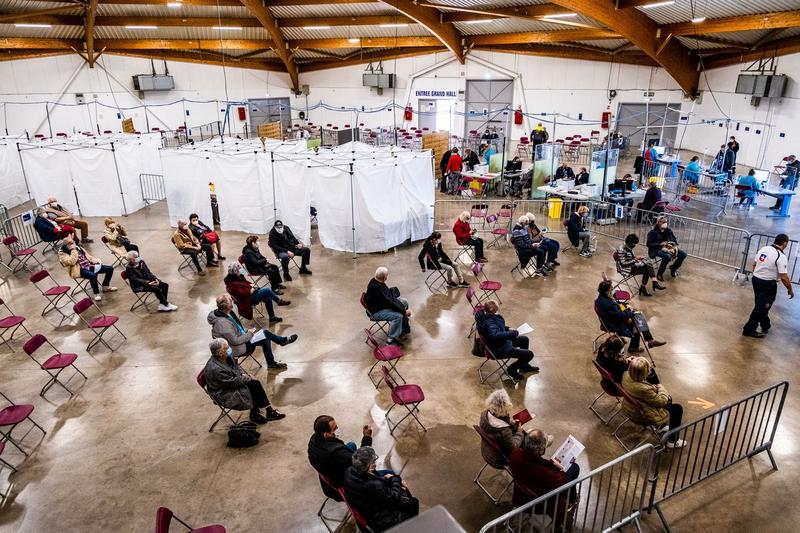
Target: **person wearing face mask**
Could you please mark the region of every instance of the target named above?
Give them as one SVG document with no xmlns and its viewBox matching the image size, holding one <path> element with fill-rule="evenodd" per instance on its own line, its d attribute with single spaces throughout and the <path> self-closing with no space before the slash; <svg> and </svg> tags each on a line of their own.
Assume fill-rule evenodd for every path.
<svg viewBox="0 0 800 533">
<path fill-rule="evenodd" d="M 221 239 L 218 233 L 208 226 L 199 220 L 199 216 L 195 213 L 189 215 L 189 228 L 198 240 L 202 243 L 206 243 L 215 247 L 217 252 L 217 260 L 223 260 L 227 259 L 221 254 Z"/>
<path fill-rule="evenodd" d="M 290 259 L 297 255 L 301 256 L 301 265 L 299 271 L 300 275 L 311 275 L 312 273 L 308 268 L 310 261 L 310 249 L 295 237 L 291 229 L 283 224 L 281 220 L 276 220 L 273 227 L 270 231 L 268 239 L 268 243 L 273 252 L 281 262 L 283 271 L 283 278 L 287 281 L 292 281 L 288 268 Z"/>
<path fill-rule="evenodd" d="M 678 248 L 678 242 L 676 236 L 668 226 L 667 218 L 662 216 L 658 218 L 653 228 L 648 232 L 646 240 L 646 245 L 648 249 L 648 254 L 651 259 L 659 258 L 661 259 L 657 274 L 657 281 L 664 281 L 663 277 L 668 265 L 673 278 L 678 277 L 680 269 L 688 253 Z"/>
<path fill-rule="evenodd" d="M 246 238 L 246 243 L 242 250 L 242 259 L 247 270 L 252 276 L 261 276 L 266 275 L 273 291 L 278 295 L 282 294 L 281 290 L 287 288 L 282 284 L 282 280 L 278 266 L 270 263 L 260 252 L 259 239 L 258 235 L 251 235 Z"/>
<path fill-rule="evenodd" d="M 493 442 L 495 447 L 481 438 L 481 454 L 486 463 L 498 470 L 503 469 L 508 465 L 508 460 L 513 450 L 519 447 L 526 438 L 526 433 L 519 423 L 511 418 L 513 405 L 507 392 L 502 388 L 494 391 L 489 395 L 485 402 L 486 409 L 480 414 L 479 426 Z"/>
<path fill-rule="evenodd" d="M 72 279 L 77 279 L 79 278 L 88 279 L 93 292 L 95 301 L 99 301 L 102 299 L 100 286 L 98 282 L 98 276 L 103 273 L 102 292 L 112 292 L 118 289 L 109 284 L 113 275 L 113 266 L 102 264 L 100 260 L 90 255 L 79 245 L 75 243 L 72 237 L 66 237 L 58 253 L 59 261 Z"/>
<path fill-rule="evenodd" d="M 595 310 L 606 331 L 622 337 L 630 338 L 629 353 L 639 353 L 645 350 L 640 345 L 640 338 L 644 339 L 649 348 L 665 345 L 667 342 L 654 340 L 643 314 L 635 310 L 628 305 L 615 300 L 612 294 L 612 285 L 611 281 L 603 280 L 598 287 L 598 296 L 595 301 Z"/>
<path fill-rule="evenodd" d="M 280 306 L 287 306 L 292 302 L 279 298 L 271 288 L 256 288 L 244 275 L 244 267 L 237 262 L 229 264 L 228 273 L 224 279 L 226 290 L 233 298 L 241 316 L 249 320 L 253 320 L 253 308 L 262 302 L 266 306 L 270 323 L 282 322 L 282 318 L 276 316 L 274 311 L 273 302 Z"/>
<path fill-rule="evenodd" d="M 190 257 L 199 275 L 206 276 L 199 262 L 198 257 L 198 253 L 205 253 L 207 262 L 207 266 L 213 267 L 219 265 L 214 259 L 211 245 L 205 242 L 201 243 L 189 229 L 188 224 L 185 220 L 178 220 L 177 224 L 177 228 L 173 235 L 171 240 L 180 253 Z"/>
<path fill-rule="evenodd" d="M 592 236 L 590 232 L 585 229 L 585 221 L 589 213 L 589 209 L 586 205 L 578 207 L 578 210 L 571 215 L 567 223 L 567 231 L 570 242 L 576 249 L 580 248 L 580 255 L 587 258 L 592 256 L 591 247 Z"/>
<path fill-rule="evenodd" d="M 220 338 L 215 338 L 209 344 L 211 355 L 204 368 L 204 375 L 207 391 L 217 404 L 224 408 L 238 410 L 250 410 L 249 418 L 252 423 L 261 424 L 282 419 L 286 416 L 272 407 L 261 382 L 243 371 L 233 355 L 233 351 L 226 341 Z M 261 408 L 266 409 L 266 416 L 261 414 Z"/>
<path fill-rule="evenodd" d="M 345 443 L 342 439 L 342 432 L 335 419 L 328 415 L 320 415 L 315 420 L 313 426 L 314 433 L 309 440 L 307 453 L 309 461 L 313 468 L 335 486 L 331 487 L 320 478 L 320 483 L 325 495 L 338 501 L 340 497 L 335 489 L 342 486 L 344 473 L 352 463 L 352 457 L 357 449 L 355 442 Z M 372 428 L 365 424 L 362 428 L 362 434 L 360 447 L 372 446 Z"/>
<path fill-rule="evenodd" d="M 452 288 L 461 287 L 469 287 L 469 283 L 465 282 L 460 266 L 452 261 L 443 249 L 441 242 L 442 236 L 440 232 L 435 231 L 424 241 L 422 249 L 418 256 L 418 260 L 423 273 L 427 268 L 433 270 L 443 270 L 447 280 L 448 286 Z"/>
<path fill-rule="evenodd" d="M 55 242 L 71 235 L 75 240 L 75 229 L 69 225 L 57 223 L 54 219 L 49 218 L 45 209 L 40 207 L 35 210 L 36 217 L 34 221 L 34 228 L 42 241 L 46 243 Z"/>
<path fill-rule="evenodd" d="M 59 204 L 56 198 L 52 196 L 48 198 L 47 203 L 44 207 L 46 213 L 49 218 L 57 223 L 61 226 L 66 225 L 80 230 L 81 234 L 80 242 L 84 244 L 93 242 L 93 240 L 88 238 L 88 222 L 77 219 L 71 211 L 65 207 Z"/>
<path fill-rule="evenodd" d="M 105 242 L 114 254 L 119 257 L 124 257 L 127 252 L 134 251 L 139 252 L 139 247 L 131 243 L 127 235 L 125 228 L 110 217 L 104 219 L 104 234 Z"/>
<path fill-rule="evenodd" d="M 150 270 L 146 264 L 140 257 L 138 251 L 132 250 L 126 254 L 127 262 L 125 273 L 133 293 L 149 292 L 153 293 L 159 301 L 158 311 L 163 312 L 170 312 L 178 309 L 178 307 L 170 303 L 167 298 L 168 296 L 169 285 L 156 277 Z"/>
<path fill-rule="evenodd" d="M 763 247 L 756 253 L 752 266 L 752 282 L 755 300 L 755 305 L 746 324 L 744 325 L 742 335 L 749 337 L 761 338 L 769 331 L 771 324 L 769 317 L 769 312 L 775 301 L 777 294 L 778 280 L 783 284 L 790 299 L 794 297 L 793 285 L 788 274 L 788 259 L 785 251 L 790 241 L 786 234 L 780 234 L 775 237 L 772 245 Z M 756 331 L 760 325 L 761 331 Z"/>
<path fill-rule="evenodd" d="M 510 239 L 516 251 L 521 270 L 525 270 L 531 259 L 535 258 L 536 269 L 535 274 L 540 276 L 547 277 L 551 271 L 545 264 L 547 252 L 540 242 L 534 243 L 531 238 L 528 229 L 529 219 L 524 215 L 519 217 L 518 222 L 512 229 Z"/>
<path fill-rule="evenodd" d="M 556 240 L 545 235 L 546 231 L 539 228 L 535 222 L 536 218 L 533 213 L 529 212 L 524 216 L 528 219 L 527 229 L 533 243 L 539 243 L 541 248 L 545 249 L 546 255 L 545 266 L 552 271 L 555 267 L 560 265 L 557 259 L 560 248 L 560 243 Z"/>
</svg>

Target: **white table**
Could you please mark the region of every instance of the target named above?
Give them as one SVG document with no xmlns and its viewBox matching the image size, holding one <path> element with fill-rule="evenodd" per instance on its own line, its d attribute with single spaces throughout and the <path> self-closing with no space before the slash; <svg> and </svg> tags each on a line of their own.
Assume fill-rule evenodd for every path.
<svg viewBox="0 0 800 533">
<path fill-rule="evenodd" d="M 588 201 L 593 197 L 583 194 L 578 194 L 570 193 L 566 190 L 561 189 L 551 186 L 541 186 L 536 190 L 545 192 L 546 197 L 552 195 L 561 197 L 567 199 L 582 201 Z"/>
</svg>

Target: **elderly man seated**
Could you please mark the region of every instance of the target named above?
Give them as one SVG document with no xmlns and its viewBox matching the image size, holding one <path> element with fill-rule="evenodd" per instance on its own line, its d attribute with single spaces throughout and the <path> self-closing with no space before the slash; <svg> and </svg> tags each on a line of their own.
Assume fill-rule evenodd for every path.
<svg viewBox="0 0 800 533">
<path fill-rule="evenodd" d="M 295 237 L 289 227 L 284 225 L 281 220 L 277 220 L 270 232 L 268 238 L 268 243 L 273 252 L 281 262 L 282 266 L 284 280 L 288 281 L 292 281 L 288 268 L 290 259 L 297 255 L 301 256 L 301 265 L 298 273 L 304 275 L 311 275 L 312 273 L 308 268 L 311 250 Z"/>
<path fill-rule="evenodd" d="M 58 253 L 60 263 L 72 279 L 77 279 L 79 278 L 88 279 L 90 284 L 96 301 L 100 301 L 102 298 L 97 278 L 101 274 L 105 275 L 102 282 L 102 292 L 112 292 L 118 289 L 110 285 L 110 281 L 113 274 L 113 266 L 102 264 L 100 260 L 90 255 L 79 245 L 75 243 L 73 237 L 66 237 Z"/>
<path fill-rule="evenodd" d="M 177 222 L 177 228 L 172 237 L 172 241 L 175 247 L 179 250 L 181 254 L 189 256 L 198 272 L 198 274 L 204 276 L 205 274 L 198 260 L 198 254 L 202 252 L 205 253 L 208 266 L 217 266 L 218 264 L 214 259 L 211 244 L 205 242 L 201 243 L 191 231 L 186 221 L 182 219 Z"/>
<path fill-rule="evenodd" d="M 216 338 L 209 343 L 211 355 L 204 369 L 204 376 L 208 393 L 218 405 L 228 409 L 241 410 L 250 409 L 249 420 L 257 424 L 261 424 L 285 418 L 285 415 L 279 412 L 272 407 L 265 391 L 260 381 L 245 373 L 238 364 L 229 345 L 224 339 Z M 266 416 L 261 415 L 260 408 L 266 408 Z"/>
<path fill-rule="evenodd" d="M 660 264 L 657 273 L 657 281 L 664 281 L 663 277 L 668 265 L 672 276 L 674 278 L 679 276 L 679 270 L 688 254 L 683 250 L 678 248 L 678 243 L 677 238 L 673 232 L 668 226 L 668 221 L 666 217 L 660 216 L 654 226 L 648 233 L 646 239 L 646 245 L 648 249 L 648 254 L 651 259 L 661 258 Z M 668 264 L 672 261 L 671 265 Z"/>
<path fill-rule="evenodd" d="M 546 257 L 546 250 L 538 243 L 534 243 L 531 238 L 528 228 L 529 219 L 524 215 L 519 217 L 518 222 L 512 229 L 511 236 L 511 241 L 515 249 L 522 269 L 526 268 L 531 259 L 535 257 L 536 269 L 535 274 L 547 277 L 551 270 L 545 265 Z"/>
<path fill-rule="evenodd" d="M 146 264 L 139 256 L 137 251 L 131 250 L 126 255 L 128 263 L 125 269 L 125 273 L 133 293 L 149 292 L 153 293 L 159 301 L 158 311 L 163 312 L 170 312 L 178 309 L 178 307 L 170 303 L 167 298 L 168 296 L 169 285 L 156 277 L 150 270 Z"/>
<path fill-rule="evenodd" d="M 75 228 L 66 224 L 60 224 L 47 216 L 45 209 L 40 207 L 35 210 L 36 217 L 34 221 L 34 228 L 37 233 L 44 242 L 54 242 L 69 236 L 75 237 Z"/>
<path fill-rule="evenodd" d="M 342 433 L 335 419 L 328 415 L 320 415 L 315 419 L 313 427 L 314 432 L 309 441 L 307 451 L 310 464 L 320 474 L 334 484 L 335 489 L 342 485 L 344 474 L 348 467 L 352 465 L 352 457 L 357 448 L 354 442 L 345 443 L 341 438 Z M 362 430 L 361 447 L 372 446 L 372 428 L 368 425 L 363 425 Z M 323 492 L 329 497 L 339 501 L 339 494 L 320 479 Z"/>
<path fill-rule="evenodd" d="M 369 445 L 357 450 L 352 457 L 352 464 L 345 472 L 343 482 L 346 497 L 348 502 L 366 521 L 370 529 L 376 533 L 383 532 L 404 521 L 419 514 L 419 502 L 411 493 L 406 482 L 398 474 L 390 473 L 382 475 L 376 470 L 377 454 Z"/>
<path fill-rule="evenodd" d="M 406 299 L 400 297 L 400 293 L 398 287 L 388 287 L 386 283 L 388 276 L 388 269 L 380 266 L 376 271 L 374 277 L 369 281 L 365 297 L 365 304 L 373 320 L 380 321 L 386 321 L 390 322 L 389 337 L 387 343 L 391 345 L 403 346 L 399 338 L 404 335 L 410 333 L 409 319 L 413 316 Z"/>
<path fill-rule="evenodd" d="M 595 301 L 595 309 L 602 324 L 607 332 L 616 334 L 620 336 L 630 338 L 629 352 L 636 353 L 644 351 L 640 344 L 640 337 L 644 339 L 649 348 L 665 345 L 667 342 L 655 340 L 650 331 L 645 318 L 643 314 L 629 306 L 618 302 L 612 294 L 612 281 L 603 280 L 598 284 L 598 296 Z"/>
<path fill-rule="evenodd" d="M 530 364 L 534 356 L 533 352 L 529 348 L 529 338 L 520 334 L 517 330 L 507 327 L 503 318 L 499 313 L 499 304 L 493 300 L 489 300 L 475 316 L 478 331 L 496 359 L 517 359 L 509 365 L 507 370 L 510 377 L 517 381 L 525 378 L 520 372 L 538 372 L 539 368 Z"/>
<path fill-rule="evenodd" d="M 224 338 L 229 344 L 235 357 L 240 357 L 260 346 L 264 353 L 268 368 L 273 369 L 282 369 L 288 366 L 284 363 L 275 360 L 270 343 L 275 342 L 282 347 L 294 342 L 298 339 L 298 335 L 294 334 L 289 337 L 279 336 L 265 329 L 258 332 L 255 328 L 245 329 L 239 318 L 233 310 L 233 299 L 228 293 L 217 297 L 216 302 L 216 309 L 210 312 L 207 317 L 207 321 L 212 327 L 212 338 Z M 257 340 L 253 340 L 255 335 Z"/>
<path fill-rule="evenodd" d="M 85 244 L 93 242 L 88 236 L 88 222 L 77 219 L 71 211 L 59 204 L 55 196 L 48 197 L 47 203 L 44 207 L 48 217 L 60 225 L 67 225 L 81 230 L 81 242 Z"/>
</svg>

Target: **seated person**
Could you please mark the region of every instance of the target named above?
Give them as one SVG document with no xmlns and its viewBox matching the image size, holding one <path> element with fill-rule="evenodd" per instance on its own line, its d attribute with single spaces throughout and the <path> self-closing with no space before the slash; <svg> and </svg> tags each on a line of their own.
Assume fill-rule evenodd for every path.
<svg viewBox="0 0 800 533">
<path fill-rule="evenodd" d="M 580 171 L 576 177 L 576 186 L 588 184 L 589 182 L 589 173 L 585 167 L 581 167 Z"/>
<path fill-rule="evenodd" d="M 334 489 L 341 487 L 345 471 L 352 465 L 352 457 L 357 448 L 353 441 L 346 443 L 341 440 L 341 430 L 333 417 L 326 415 L 319 415 L 314 422 L 314 432 L 309 440 L 307 452 L 310 464 L 320 474 L 324 476 L 334 485 Z M 362 429 L 361 447 L 372 446 L 372 428 L 366 424 Z M 320 479 L 321 486 L 325 495 L 337 501 L 341 499 L 337 491 L 331 489 L 325 482 Z"/>
<path fill-rule="evenodd" d="M 376 271 L 374 277 L 369 281 L 365 296 L 366 308 L 374 321 L 389 321 L 389 336 L 386 344 L 392 345 L 403 346 L 399 338 L 404 335 L 410 333 L 409 319 L 412 315 L 407 300 L 401 298 L 398 287 L 388 287 L 386 283 L 388 276 L 388 269 L 380 266 Z"/>
<path fill-rule="evenodd" d="M 138 251 L 132 250 L 126 254 L 127 260 L 127 265 L 125 269 L 125 273 L 131 288 L 134 293 L 148 292 L 154 293 L 159 302 L 158 310 L 162 312 L 168 312 L 176 310 L 179 307 L 169 303 L 168 298 L 169 285 L 156 277 L 150 270 L 144 261 L 140 259 Z"/>
<path fill-rule="evenodd" d="M 261 424 L 282 419 L 286 416 L 272 407 L 261 382 L 244 372 L 232 354 L 231 348 L 225 340 L 220 338 L 215 338 L 209 344 L 211 355 L 204 369 L 204 376 L 206 383 L 206 390 L 218 405 L 227 409 L 242 410 L 250 410 L 249 418 L 252 423 Z M 260 408 L 266 408 L 266 416 L 261 415 Z"/>
<path fill-rule="evenodd" d="M 81 233 L 80 242 L 84 244 L 94 242 L 88 236 L 88 222 L 77 219 L 71 211 L 59 204 L 56 198 L 52 196 L 48 198 L 47 203 L 44 207 L 48 217 L 60 225 L 66 225 L 80 229 Z"/>
<path fill-rule="evenodd" d="M 139 252 L 139 247 L 131 243 L 123 226 L 118 223 L 108 216 L 104 221 L 104 236 L 108 245 L 111 249 L 113 253 L 119 257 L 124 257 L 127 252 L 134 251 Z"/>
<path fill-rule="evenodd" d="M 743 205 L 746 201 L 748 206 L 753 206 L 757 194 L 761 187 L 758 181 L 755 177 L 755 169 L 751 169 L 747 176 L 739 176 L 738 185 L 750 187 L 746 190 L 738 190 L 737 193 L 740 198 L 739 206 Z"/>
<path fill-rule="evenodd" d="M 474 151 L 469 148 L 467 148 L 464 155 L 463 162 L 466 167 L 468 171 L 473 171 L 475 166 L 479 164 L 480 162 L 478 155 Z"/>
<path fill-rule="evenodd" d="M 419 514 L 419 502 L 410 492 L 406 483 L 399 475 L 392 473 L 381 475 L 376 471 L 377 455 L 371 446 L 365 446 L 357 450 L 352 457 L 352 465 L 344 472 L 343 485 L 348 503 L 365 519 L 370 529 L 376 533 L 383 532 L 404 521 Z"/>
<path fill-rule="evenodd" d="M 65 224 L 60 224 L 47 216 L 45 209 L 40 207 L 36 209 L 36 217 L 34 223 L 34 228 L 41 239 L 45 242 L 54 242 L 71 235 L 75 240 L 75 228 Z"/>
<path fill-rule="evenodd" d="M 789 155 L 786 159 L 783 172 L 781 173 L 780 188 L 784 188 L 792 190 L 795 189 L 800 171 L 800 160 L 797 159 L 795 155 Z M 783 202 L 783 198 L 777 198 L 776 203 L 768 209 L 777 210 L 781 209 Z"/>
<path fill-rule="evenodd" d="M 513 450 L 521 445 L 526 436 L 525 431 L 521 428 L 520 424 L 511 418 L 512 401 L 505 389 L 497 389 L 490 394 L 485 403 L 486 409 L 481 413 L 479 426 L 498 446 L 502 452 L 502 456 L 498 454 L 495 448 L 491 446 L 482 439 L 481 444 L 481 454 L 485 461 L 494 468 L 501 469 L 506 466 Z"/>
<path fill-rule="evenodd" d="M 647 289 L 647 283 L 651 278 L 653 290 L 665 290 L 666 288 L 660 284 L 656 278 L 655 270 L 652 265 L 646 262 L 644 256 L 637 256 L 634 251 L 635 247 L 639 242 L 639 237 L 632 233 L 627 235 L 624 242 L 617 250 L 615 257 L 620 268 L 620 273 L 625 276 L 642 274 L 642 278 L 640 287 L 639 294 L 645 296 L 653 296 Z"/>
<path fill-rule="evenodd" d="M 650 332 L 643 315 L 629 306 L 620 303 L 614 299 L 611 293 L 613 284 L 609 281 L 605 280 L 598 285 L 598 296 L 595 302 L 595 308 L 607 332 L 631 339 L 630 343 L 629 352 L 638 353 L 644 350 L 640 345 L 640 335 L 647 342 L 647 346 L 651 348 L 667 344 L 662 341 L 656 341 Z M 638 314 L 638 324 L 636 314 Z"/>
<path fill-rule="evenodd" d="M 662 384 L 654 384 L 646 382 L 651 370 L 651 366 L 648 360 L 642 357 L 636 357 L 630 361 L 628 370 L 624 372 L 621 383 L 623 389 L 640 402 L 644 416 L 644 420 L 640 415 L 639 411 L 635 409 L 627 402 L 622 402 L 622 410 L 633 422 L 661 427 L 667 424 L 669 429 L 680 427 L 683 409 L 681 405 L 672 403 L 672 398 Z M 678 438 L 679 433 L 672 434 L 667 443 L 667 448 L 680 448 L 686 445 L 685 441 Z"/>
<path fill-rule="evenodd" d="M 560 167 L 557 168 L 555 174 L 555 180 L 575 180 L 575 174 L 573 170 L 567 162 L 563 162 Z"/>
<path fill-rule="evenodd" d="M 660 212 L 664 210 L 663 205 L 659 206 L 662 202 L 662 192 L 658 185 L 658 178 L 652 177 L 649 182 L 649 186 L 644 196 L 643 201 L 638 203 L 636 207 L 638 211 L 637 214 L 637 222 L 641 222 L 642 218 L 642 211 L 649 211 Z"/>
<path fill-rule="evenodd" d="M 217 253 L 217 260 L 222 260 L 226 259 L 221 253 L 221 239 L 216 231 L 199 220 L 199 216 L 195 213 L 189 215 L 189 228 L 196 238 L 202 243 L 211 245 L 216 247 Z"/>
<path fill-rule="evenodd" d="M 688 253 L 678 248 L 678 242 L 676 237 L 668 225 L 667 217 L 661 216 L 657 220 L 653 228 L 648 232 L 646 242 L 649 258 L 654 259 L 658 256 L 661 260 L 657 274 L 658 281 L 664 281 L 663 275 L 666 270 L 668 265 L 673 278 L 678 277 L 680 269 Z M 670 265 L 668 264 L 672 261 L 675 261 Z"/>
<path fill-rule="evenodd" d="M 512 502 L 515 507 L 521 506 L 537 497 L 542 496 L 578 478 L 580 474 L 580 467 L 573 461 L 564 471 L 564 466 L 559 463 L 557 459 L 547 459 L 543 457 L 548 446 L 552 441 L 552 436 L 548 436 L 541 429 L 532 429 L 520 447 L 512 451 L 509 464 L 509 468 L 515 481 Z M 546 509 L 536 509 L 537 514 L 542 512 L 554 519 L 554 523 L 559 530 L 566 521 L 567 498 L 559 498 L 549 502 Z M 568 500 L 575 501 L 577 493 L 572 491 Z M 519 485 L 523 486 L 527 491 L 521 490 Z M 532 496 L 529 491 L 537 496 Z"/>
<path fill-rule="evenodd" d="M 198 253 L 205 253 L 208 266 L 217 266 L 218 263 L 214 260 L 211 244 L 203 242 L 202 244 L 190 230 L 186 221 L 181 219 L 177 224 L 177 228 L 172 237 L 172 242 L 182 255 L 186 255 L 190 257 L 199 275 L 204 276 L 205 274 L 198 260 Z"/>
<path fill-rule="evenodd" d="M 550 269 L 545 265 L 546 257 L 546 250 L 538 243 L 533 243 L 528 230 L 528 218 L 524 215 L 518 218 L 518 223 L 512 228 L 511 237 L 511 241 L 516 251 L 521 268 L 525 269 L 530 261 L 530 259 L 535 257 L 536 271 L 535 273 L 544 277 L 548 276 Z"/>
<path fill-rule="evenodd" d="M 444 251 L 441 242 L 441 232 L 435 231 L 424 241 L 423 246 L 418 258 L 421 269 L 424 273 L 427 268 L 433 270 L 444 270 L 449 287 L 469 287 L 469 283 L 465 282 L 460 266 L 453 263 Z M 426 264 L 426 254 L 429 258 Z"/>
<path fill-rule="evenodd" d="M 612 375 L 614 382 L 618 384 L 621 382 L 623 375 L 628 369 L 633 356 L 626 356 L 622 351 L 626 342 L 616 334 L 612 334 L 599 346 L 596 358 L 598 364 Z M 648 383 L 658 384 L 659 380 L 653 368 L 647 378 Z"/>
<path fill-rule="evenodd" d="M 282 280 L 278 266 L 270 263 L 265 256 L 261 254 L 258 242 L 260 238 L 256 235 L 251 235 L 246 238 L 246 243 L 242 250 L 242 254 L 245 267 L 250 274 L 254 276 L 266 275 L 272 289 L 275 294 L 281 295 L 280 290 L 287 288 L 282 284 Z"/>
<path fill-rule="evenodd" d="M 268 238 L 268 243 L 273 252 L 281 262 L 283 271 L 283 278 L 287 281 L 292 281 L 288 268 L 290 259 L 297 255 L 301 256 L 301 265 L 298 273 L 305 275 L 311 275 L 312 273 L 308 268 L 310 261 L 310 254 L 311 250 L 295 237 L 289 227 L 284 225 L 281 220 L 276 220 L 273 227 L 270 231 Z"/>
<path fill-rule="evenodd" d="M 585 229 L 585 220 L 588 216 L 589 210 L 588 206 L 582 205 L 568 218 L 567 229 L 568 237 L 571 243 L 577 250 L 580 245 L 580 255 L 587 258 L 592 256 L 591 247 L 592 234 Z"/>
<path fill-rule="evenodd" d="M 699 183 L 700 176 L 703 170 L 699 162 L 699 156 L 693 156 L 690 161 L 687 165 L 684 174 L 684 180 L 688 183 L 695 185 Z"/>
<path fill-rule="evenodd" d="M 287 368 L 286 364 L 275 360 L 271 346 L 272 341 L 283 347 L 296 341 L 298 337 L 295 333 L 289 337 L 279 336 L 265 329 L 263 330 L 265 338 L 255 342 L 250 341 L 256 333 L 256 328 L 245 329 L 237 315 L 233 311 L 233 301 L 231 295 L 225 294 L 216 298 L 216 309 L 211 311 L 207 317 L 207 321 L 212 327 L 212 338 L 224 338 L 230 346 L 234 357 L 240 357 L 260 346 L 265 356 L 268 368 L 273 369 L 280 369 Z"/>
<path fill-rule="evenodd" d="M 535 223 L 535 214 L 528 212 L 525 216 L 528 220 L 527 228 L 532 241 L 540 244 L 540 247 L 544 249 L 546 253 L 546 258 L 545 263 L 548 269 L 553 270 L 553 267 L 561 265 L 557 260 L 558 252 L 560 249 L 560 243 L 556 240 L 547 236 Z"/>
<path fill-rule="evenodd" d="M 75 243 L 73 238 L 69 236 L 64 239 L 64 241 L 58 253 L 60 263 L 64 268 L 72 279 L 77 279 L 79 278 L 88 279 L 93 292 L 95 301 L 100 301 L 102 298 L 97 278 L 101 274 L 105 275 L 102 282 L 102 292 L 112 292 L 117 290 L 117 288 L 109 285 L 113 274 L 113 266 L 102 264 L 100 260 L 90 255 L 79 245 Z"/>
<path fill-rule="evenodd" d="M 457 243 L 462 246 L 467 245 L 473 247 L 475 252 L 475 260 L 482 263 L 488 262 L 484 255 L 484 243 L 482 239 L 475 236 L 478 230 L 472 229 L 469 222 L 471 218 L 470 212 L 464 211 L 459 216 L 455 222 L 453 228 Z"/>
<path fill-rule="evenodd" d="M 224 279 L 226 290 L 233 298 L 237 306 L 240 315 L 249 320 L 253 320 L 253 310 L 256 305 L 264 303 L 267 309 L 270 323 L 282 322 L 282 318 L 276 316 L 274 311 L 273 302 L 280 306 L 285 306 L 291 303 L 282 299 L 269 288 L 256 288 L 244 275 L 244 267 L 237 262 L 228 264 L 228 273 Z"/>
<path fill-rule="evenodd" d="M 495 300 L 489 300 L 482 309 L 475 314 L 477 329 L 485 343 L 496 359 L 516 359 L 508 367 L 508 373 L 516 382 L 525 378 L 520 372 L 538 372 L 539 368 L 530 364 L 534 356 L 533 352 L 529 348 L 529 341 L 528 337 L 520 335 L 518 331 L 507 327 L 502 316 L 498 314 L 499 306 Z"/>
</svg>

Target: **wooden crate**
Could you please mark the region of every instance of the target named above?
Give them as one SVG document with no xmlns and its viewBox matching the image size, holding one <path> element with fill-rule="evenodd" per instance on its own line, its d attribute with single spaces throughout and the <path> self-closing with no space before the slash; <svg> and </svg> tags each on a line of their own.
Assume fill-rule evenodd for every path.
<svg viewBox="0 0 800 533">
<path fill-rule="evenodd" d="M 434 167 L 435 176 L 441 179 L 441 172 L 439 166 L 439 162 L 442 156 L 449 148 L 449 141 L 450 137 L 449 132 L 433 132 L 422 135 L 422 149 L 425 150 L 431 149 L 433 153 Z"/>
<path fill-rule="evenodd" d="M 281 140 L 283 140 L 281 124 L 279 120 L 275 122 L 260 124 L 257 129 L 259 138 L 267 138 Z"/>
</svg>

